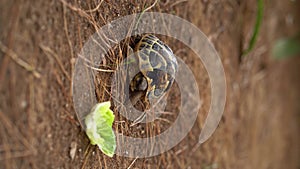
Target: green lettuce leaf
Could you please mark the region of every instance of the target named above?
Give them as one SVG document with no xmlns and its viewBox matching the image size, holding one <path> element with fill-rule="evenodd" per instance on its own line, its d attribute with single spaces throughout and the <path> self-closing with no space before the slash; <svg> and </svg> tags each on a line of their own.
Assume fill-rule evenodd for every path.
<svg viewBox="0 0 300 169">
<path fill-rule="evenodd" d="M 85 119 L 86 129 L 86 133 L 92 145 L 97 145 L 102 152 L 108 156 L 111 157 L 113 156 L 116 148 L 116 144 L 115 135 L 112 128 L 112 124 L 114 120 L 114 115 L 112 110 L 110 110 L 111 103 L 109 101 L 107 102 L 99 103 L 94 106 L 91 111 L 86 117 Z"/>
</svg>

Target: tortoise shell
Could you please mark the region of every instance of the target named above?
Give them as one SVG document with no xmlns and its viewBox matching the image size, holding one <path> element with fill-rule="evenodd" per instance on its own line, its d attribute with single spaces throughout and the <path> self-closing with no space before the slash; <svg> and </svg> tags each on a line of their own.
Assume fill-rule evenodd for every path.
<svg viewBox="0 0 300 169">
<path fill-rule="evenodd" d="M 136 58 L 137 56 L 140 73 L 135 76 L 131 84 L 131 90 L 146 90 L 145 96 L 149 99 L 156 98 L 154 99 L 160 98 L 163 94 L 169 90 L 174 81 L 175 75 L 177 71 L 178 64 L 175 56 L 170 48 L 155 36 L 150 34 L 147 34 L 142 36 L 136 45 L 134 49 L 135 54 Z M 147 85 L 145 85 L 145 79 Z"/>
</svg>

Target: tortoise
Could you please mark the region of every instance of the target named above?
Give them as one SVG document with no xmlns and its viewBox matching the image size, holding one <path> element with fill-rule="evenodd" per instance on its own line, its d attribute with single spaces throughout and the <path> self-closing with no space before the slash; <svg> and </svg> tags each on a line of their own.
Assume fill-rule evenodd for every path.
<svg viewBox="0 0 300 169">
<path fill-rule="evenodd" d="M 149 100 L 158 99 L 162 97 L 170 88 L 173 84 L 178 67 L 178 64 L 175 56 L 172 51 L 168 46 L 155 36 L 151 34 L 146 34 L 139 37 L 136 41 L 134 47 L 135 58 L 138 60 L 138 67 L 140 72 L 134 76 L 133 80 L 130 83 L 130 88 L 131 92 L 142 91 L 143 93 L 144 101 L 148 102 Z"/>
</svg>

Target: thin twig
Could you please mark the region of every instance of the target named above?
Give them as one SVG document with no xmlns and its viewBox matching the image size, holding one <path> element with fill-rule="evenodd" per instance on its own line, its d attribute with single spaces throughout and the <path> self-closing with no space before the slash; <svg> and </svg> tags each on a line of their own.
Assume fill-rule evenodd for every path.
<svg viewBox="0 0 300 169">
<path fill-rule="evenodd" d="M 141 14 L 140 14 L 138 19 L 134 30 L 136 30 L 138 26 L 138 24 L 141 18 L 144 13 L 152 8 L 157 4 L 159 0 L 156 0 L 152 5 L 142 11 Z"/>
<path fill-rule="evenodd" d="M 59 57 L 53 50 L 48 47 L 41 44 L 40 47 L 42 49 L 47 56 L 48 54 L 48 53 L 52 55 L 58 64 L 62 72 L 63 72 L 67 79 L 71 81 L 70 75 L 68 73 L 65 69 L 60 59 L 59 58 Z"/>
<path fill-rule="evenodd" d="M 188 146 L 186 145 L 184 146 L 182 146 L 184 147 L 174 152 L 174 154 L 178 156 L 180 154 L 188 148 Z"/>
<path fill-rule="evenodd" d="M 136 118 L 130 126 L 131 127 L 137 124 L 138 124 L 144 120 L 146 116 L 146 114 L 144 111 L 140 116 Z"/>
<path fill-rule="evenodd" d="M 138 158 L 137 156 L 127 168 L 128 169 L 130 169 Z"/>
<path fill-rule="evenodd" d="M 95 30 L 98 30 L 99 29 L 99 25 L 98 27 L 97 22 L 93 21 L 90 15 L 88 14 L 87 13 L 87 12 L 83 10 L 68 3 L 64 0 L 60 0 L 60 2 L 67 6 L 68 8 L 76 12 L 81 16 L 85 18 L 94 26 Z"/>
<path fill-rule="evenodd" d="M 36 70 L 35 68 L 20 58 L 18 56 L 15 52 L 8 48 L 0 41 L 0 47 L 1 51 L 9 55 L 11 58 L 13 60 L 19 65 L 28 71 L 33 73 L 33 74 L 36 78 L 40 78 L 41 76 Z"/>
<path fill-rule="evenodd" d="M 84 169 L 85 167 L 90 154 L 90 150 L 91 144 L 88 144 L 88 145 L 85 151 L 84 155 L 84 159 L 83 163 L 81 167 L 81 169 Z"/>
<path fill-rule="evenodd" d="M 70 39 L 68 31 L 68 23 L 66 17 L 66 5 L 63 5 L 63 12 L 64 28 L 65 34 L 67 39 L 70 51 L 71 57 L 71 65 L 70 63 L 71 71 L 72 72 L 71 75 L 72 76 L 74 71 L 72 70 L 74 70 L 74 66 L 72 62 L 72 59 L 74 59 L 74 55 L 73 46 Z M 70 95 L 72 95 L 72 88 L 70 88 Z M 70 81 L 70 86 L 72 86 L 73 81 Z"/>
<path fill-rule="evenodd" d="M 152 5 L 145 9 L 142 13 L 143 13 L 149 10 L 155 6 L 158 2 L 160 0 L 156 0 Z"/>
<path fill-rule="evenodd" d="M 63 15 L 64 25 L 64 29 L 67 39 L 69 47 L 70 48 L 71 58 L 74 58 L 73 49 L 72 44 L 69 37 L 68 30 L 68 26 L 66 16 L 66 7 L 67 6 L 63 5 Z"/>
<path fill-rule="evenodd" d="M 97 6 L 93 9 L 87 10 L 84 11 L 86 12 L 90 12 L 88 13 L 96 12 L 100 7 L 103 1 L 104 0 L 101 0 Z"/>
<path fill-rule="evenodd" d="M 102 72 L 110 72 L 111 73 L 116 71 L 114 70 L 110 70 L 98 68 L 96 68 L 85 63 L 85 67 L 86 66 L 94 70 Z"/>
<path fill-rule="evenodd" d="M 165 118 L 163 118 L 157 117 L 156 120 L 158 120 L 163 121 L 169 124 L 172 124 L 172 122 Z"/>
<path fill-rule="evenodd" d="M 188 1 L 186 0 L 181 0 L 174 2 L 171 6 L 170 4 L 170 8 L 171 8 L 181 3 L 186 2 Z"/>
</svg>

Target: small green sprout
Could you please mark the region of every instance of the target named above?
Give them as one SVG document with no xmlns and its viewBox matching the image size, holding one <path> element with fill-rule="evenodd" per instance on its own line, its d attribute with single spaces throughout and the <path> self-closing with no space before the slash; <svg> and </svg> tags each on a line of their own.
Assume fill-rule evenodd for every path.
<svg viewBox="0 0 300 169">
<path fill-rule="evenodd" d="M 249 45 L 247 49 L 243 51 L 243 56 L 247 55 L 254 47 L 256 43 L 258 37 L 259 31 L 260 30 L 263 18 L 264 5 L 263 0 L 257 0 L 257 14 L 254 28 L 252 36 L 250 40 Z"/>
<path fill-rule="evenodd" d="M 116 144 L 115 135 L 112 128 L 112 124 L 114 120 L 114 115 L 112 110 L 110 110 L 111 103 L 108 101 L 109 102 L 104 102 L 96 104 L 92 109 L 90 113 L 86 116 L 85 121 L 86 129 L 86 133 L 92 145 L 97 145 L 102 152 L 108 156 L 111 157 L 113 156 L 116 148 Z"/>
</svg>

